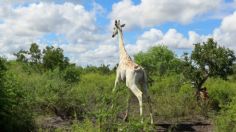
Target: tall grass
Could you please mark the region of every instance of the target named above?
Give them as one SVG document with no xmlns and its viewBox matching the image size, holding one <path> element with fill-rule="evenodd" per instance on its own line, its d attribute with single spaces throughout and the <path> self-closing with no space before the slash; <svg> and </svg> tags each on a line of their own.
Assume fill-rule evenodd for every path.
<svg viewBox="0 0 236 132">
<path fill-rule="evenodd" d="M 75 79 L 73 81 L 64 79 L 65 75 L 58 69 L 46 71 L 40 71 L 36 70 L 30 66 L 21 63 L 11 62 L 8 67 L 9 67 L 8 73 L 13 79 L 9 84 L 15 90 L 21 92 L 24 97 L 23 105 L 28 112 L 30 116 L 26 116 L 29 121 L 35 120 L 37 129 L 43 131 L 48 128 L 40 128 L 44 122 L 43 120 L 39 121 L 42 117 L 58 116 L 66 121 L 70 121 L 72 125 L 70 125 L 68 129 L 74 131 L 150 131 L 155 129 L 149 123 L 146 101 L 144 99 L 145 123 L 141 125 L 140 121 L 138 103 L 137 99 L 133 97 L 131 105 L 130 116 L 128 123 L 123 121 L 124 113 L 126 109 L 127 99 L 130 92 L 124 84 L 119 84 L 116 92 L 112 93 L 115 77 L 115 73 L 103 74 L 100 72 L 81 72 L 79 68 L 77 69 L 68 70 L 68 75 Z M 207 81 L 205 85 L 207 88 L 210 96 L 209 107 L 201 106 L 196 100 L 195 96 L 195 91 L 188 82 L 186 82 L 181 74 L 170 74 L 172 75 L 157 76 L 153 77 L 154 83 L 149 86 L 149 92 L 151 96 L 155 123 L 159 122 L 168 121 L 172 123 L 177 123 L 187 119 L 193 119 L 202 116 L 208 117 L 208 114 L 212 114 L 209 118 L 214 120 L 216 131 L 231 130 L 235 130 L 232 124 L 234 124 L 236 119 L 235 115 L 236 101 L 235 97 L 236 93 L 236 84 L 233 77 L 229 80 L 225 81 L 217 78 L 212 78 Z M 53 129 L 56 131 L 63 131 L 66 129 L 58 127 L 60 128 Z M 73 74 L 74 72 L 79 74 L 79 78 Z"/>
<path fill-rule="evenodd" d="M 214 116 L 215 131 L 221 132 L 236 131 L 236 107 L 236 84 L 234 78 L 231 78 L 231 80 L 227 80 L 227 81 L 216 78 L 215 79 L 211 79 L 207 81 L 206 86 L 207 86 L 209 90 L 209 94 L 212 101 L 212 109 L 216 110 L 217 112 L 215 118 Z"/>
</svg>

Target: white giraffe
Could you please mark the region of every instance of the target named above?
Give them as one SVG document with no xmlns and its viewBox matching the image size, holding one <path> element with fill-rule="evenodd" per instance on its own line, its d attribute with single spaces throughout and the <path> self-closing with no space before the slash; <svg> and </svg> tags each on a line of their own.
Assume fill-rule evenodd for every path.
<svg viewBox="0 0 236 132">
<path fill-rule="evenodd" d="M 120 20 L 115 20 L 114 32 L 113 33 L 112 37 L 115 37 L 118 33 L 119 45 L 119 50 L 120 58 L 118 67 L 117 67 L 115 84 L 113 89 L 113 93 L 115 91 L 117 84 L 120 81 L 125 81 L 126 83 L 126 85 L 137 98 L 139 102 L 140 110 L 141 122 L 143 122 L 143 95 L 147 98 L 150 112 L 151 124 L 153 124 L 152 109 L 150 97 L 149 98 L 148 92 L 147 78 L 146 73 L 142 67 L 135 63 L 127 53 L 125 48 L 124 46 L 122 28 L 126 25 L 124 24 L 120 25 Z M 128 101 L 126 113 L 124 120 L 127 120 L 128 116 L 129 108 L 130 98 L 129 96 Z"/>
</svg>

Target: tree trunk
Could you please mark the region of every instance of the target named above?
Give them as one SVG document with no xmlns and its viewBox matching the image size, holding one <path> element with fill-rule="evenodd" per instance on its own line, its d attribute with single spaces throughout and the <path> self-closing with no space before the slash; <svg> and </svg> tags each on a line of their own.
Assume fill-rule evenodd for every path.
<svg viewBox="0 0 236 132">
<path fill-rule="evenodd" d="M 196 84 L 196 90 L 197 88 L 196 95 L 197 100 L 201 99 L 200 98 L 200 92 L 204 83 L 205 83 L 209 76 L 209 74 L 206 74 L 206 75 L 203 79 L 199 81 L 200 82 Z"/>
</svg>

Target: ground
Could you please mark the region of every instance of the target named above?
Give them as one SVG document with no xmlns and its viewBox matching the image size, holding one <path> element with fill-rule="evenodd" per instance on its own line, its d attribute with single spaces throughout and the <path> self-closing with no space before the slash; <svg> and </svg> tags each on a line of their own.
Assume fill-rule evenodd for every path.
<svg viewBox="0 0 236 132">
<path fill-rule="evenodd" d="M 176 132 L 213 132 L 213 126 L 212 122 L 206 119 L 193 119 L 191 120 L 187 120 L 176 123 L 172 123 L 167 121 L 162 121 L 155 124 L 155 125 L 157 128 L 157 132 L 165 132 L 169 130 Z"/>
<path fill-rule="evenodd" d="M 155 125 L 155 131 L 160 132 L 165 132 L 169 131 L 176 132 L 213 132 L 213 125 L 211 121 L 203 118 L 204 117 L 200 117 L 197 119 L 189 119 L 183 120 L 177 123 L 173 123 L 172 121 L 167 121 L 169 120 L 163 121 L 165 120 L 159 121 L 155 120 L 154 127 Z M 69 132 L 69 127 L 72 123 L 72 121 L 70 120 L 63 120 L 59 117 L 55 117 L 51 116 L 53 117 L 48 117 L 46 118 L 44 117 L 40 125 L 40 127 L 44 129 L 48 129 L 52 130 L 58 128 L 64 128 L 64 130 L 68 130 Z"/>
</svg>

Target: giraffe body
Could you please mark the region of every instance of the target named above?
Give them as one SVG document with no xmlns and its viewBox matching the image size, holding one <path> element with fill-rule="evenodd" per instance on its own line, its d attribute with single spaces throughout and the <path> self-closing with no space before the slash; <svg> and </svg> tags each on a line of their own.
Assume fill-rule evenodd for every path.
<svg viewBox="0 0 236 132">
<path fill-rule="evenodd" d="M 117 33 L 118 34 L 119 44 L 119 49 L 120 59 L 119 64 L 116 71 L 116 78 L 114 87 L 113 92 L 115 91 L 116 87 L 118 82 L 123 81 L 127 84 L 126 85 L 130 90 L 137 98 L 139 102 L 140 110 L 140 115 L 142 118 L 142 120 L 141 120 L 143 123 L 143 103 L 142 105 L 143 96 L 147 98 L 149 106 L 151 121 L 152 125 L 153 123 L 152 112 L 152 108 L 150 98 L 148 94 L 147 78 L 145 70 L 140 66 L 133 61 L 129 55 L 128 55 L 124 46 L 122 30 L 121 28 L 125 26 L 124 25 L 120 25 L 120 21 L 115 21 L 115 26 L 114 31 L 112 36 L 114 37 Z M 125 119 L 125 121 L 128 117 L 129 107 L 130 99 L 128 99 L 127 108 Z"/>
</svg>

